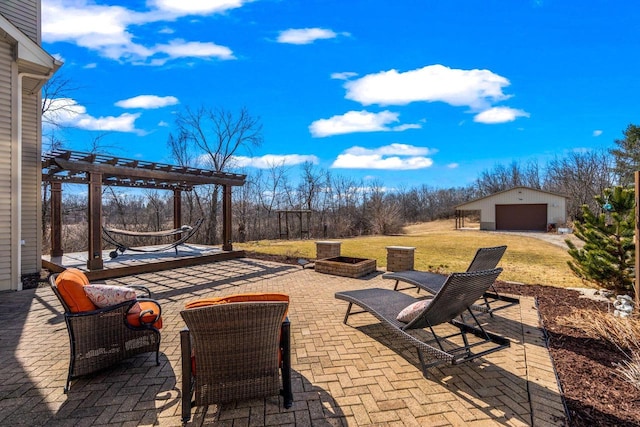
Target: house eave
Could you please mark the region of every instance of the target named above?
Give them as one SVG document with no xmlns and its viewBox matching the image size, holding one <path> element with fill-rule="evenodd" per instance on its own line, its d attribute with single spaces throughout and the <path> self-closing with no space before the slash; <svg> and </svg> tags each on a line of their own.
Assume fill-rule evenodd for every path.
<svg viewBox="0 0 640 427">
<path fill-rule="evenodd" d="M 41 75 L 44 77 L 49 76 L 59 69 L 62 63 L 51 56 L 35 42 L 25 34 L 17 28 L 0 13 L 0 36 L 15 45 L 14 55 L 20 72 L 27 72 Z"/>
</svg>

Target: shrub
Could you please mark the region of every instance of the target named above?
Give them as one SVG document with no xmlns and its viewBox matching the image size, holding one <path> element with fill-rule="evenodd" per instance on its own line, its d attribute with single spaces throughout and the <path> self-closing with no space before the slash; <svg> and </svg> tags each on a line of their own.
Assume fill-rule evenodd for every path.
<svg viewBox="0 0 640 427">
<path fill-rule="evenodd" d="M 583 220 L 574 222 L 575 236 L 586 243 L 580 250 L 569 240 L 565 240 L 569 248 L 568 254 L 574 259 L 568 261 L 569 268 L 579 277 L 585 281 L 593 283 L 606 288 L 622 291 L 632 290 L 634 281 L 635 245 L 634 239 L 635 227 L 635 201 L 633 189 L 620 187 L 605 190 L 603 196 L 596 196 L 596 200 L 602 208 L 602 213 L 594 213 L 587 205 L 583 205 Z"/>
<path fill-rule="evenodd" d="M 614 346 L 621 354 L 624 359 L 616 365 L 616 370 L 619 375 L 635 387 L 640 389 L 640 317 L 634 316 L 625 318 L 615 317 L 612 313 L 590 310 L 575 310 L 572 314 L 558 319 L 559 323 L 582 331 L 592 338 L 602 339 Z"/>
</svg>

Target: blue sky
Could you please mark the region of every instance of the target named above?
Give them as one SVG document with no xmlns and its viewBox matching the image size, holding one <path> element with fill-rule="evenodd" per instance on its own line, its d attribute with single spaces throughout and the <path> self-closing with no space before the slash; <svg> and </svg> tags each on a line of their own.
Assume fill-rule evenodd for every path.
<svg viewBox="0 0 640 427">
<path fill-rule="evenodd" d="M 640 124 L 640 55 L 640 4 L 633 2 L 546 0 L 433 1 L 429 0 L 157 0 L 135 1 L 42 0 L 42 47 L 65 63 L 60 72 L 80 88 L 58 102 L 71 106 L 74 113 L 56 117 L 66 128 L 55 133 L 69 149 L 86 150 L 98 135 L 113 155 L 171 163 L 166 143 L 169 133 L 175 130 L 175 114 L 185 108 L 221 107 L 234 112 L 245 106 L 263 125 L 264 142 L 260 148 L 238 154 L 237 163 L 245 173 L 276 164 L 290 165 L 295 175 L 296 165 L 307 160 L 334 174 L 383 183 L 388 188 L 427 186 L 441 188 L 470 185 L 481 172 L 503 163 L 537 161 L 542 167 L 549 160 L 575 150 L 608 149 L 630 123 Z"/>
</svg>

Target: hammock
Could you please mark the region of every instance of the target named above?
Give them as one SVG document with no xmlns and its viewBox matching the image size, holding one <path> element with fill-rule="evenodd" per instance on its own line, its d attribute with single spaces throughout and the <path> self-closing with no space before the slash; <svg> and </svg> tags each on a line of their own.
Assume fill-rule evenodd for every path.
<svg viewBox="0 0 640 427">
<path fill-rule="evenodd" d="M 193 226 L 185 225 L 176 229 L 147 232 L 141 232 L 119 229 L 103 226 L 103 239 L 108 243 L 115 246 L 117 248 L 109 253 L 111 259 L 118 257 L 118 252 L 123 253 L 127 250 L 146 253 L 159 252 L 174 248 L 177 256 L 178 252 L 178 246 L 184 243 L 195 234 L 203 221 L 201 217 Z M 131 247 L 119 240 L 124 237 L 160 238 L 174 236 L 176 235 L 183 235 L 177 240 L 164 246 L 149 248 L 137 248 Z"/>
</svg>

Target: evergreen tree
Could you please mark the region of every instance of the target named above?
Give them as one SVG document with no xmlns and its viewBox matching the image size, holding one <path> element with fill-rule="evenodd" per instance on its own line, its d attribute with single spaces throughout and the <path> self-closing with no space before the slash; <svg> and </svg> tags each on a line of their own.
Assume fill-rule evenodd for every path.
<svg viewBox="0 0 640 427">
<path fill-rule="evenodd" d="M 635 201 L 633 189 L 619 186 L 605 190 L 603 195 L 594 197 L 603 211 L 595 214 L 584 204 L 583 209 L 584 216 L 582 221 L 574 223 L 575 229 L 574 234 L 585 243 L 583 248 L 579 249 L 570 241 L 566 240 L 572 260 L 568 261 L 569 266 L 576 275 L 584 280 L 595 283 L 605 288 L 620 291 L 633 290 L 634 278 L 635 252 L 634 234 L 635 230 Z"/>
<path fill-rule="evenodd" d="M 624 186 L 630 185 L 634 184 L 634 172 L 640 169 L 640 127 L 630 123 L 624 132 L 624 139 L 620 139 L 614 141 L 618 148 L 612 149 L 610 151 L 614 158 L 615 162 L 615 172 L 618 178 L 618 184 Z"/>
</svg>

